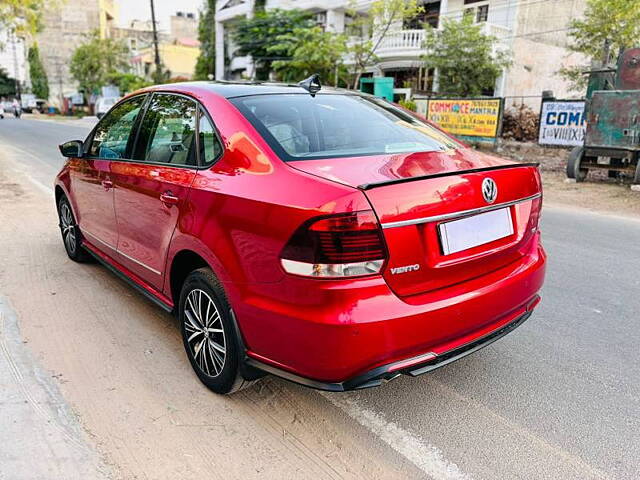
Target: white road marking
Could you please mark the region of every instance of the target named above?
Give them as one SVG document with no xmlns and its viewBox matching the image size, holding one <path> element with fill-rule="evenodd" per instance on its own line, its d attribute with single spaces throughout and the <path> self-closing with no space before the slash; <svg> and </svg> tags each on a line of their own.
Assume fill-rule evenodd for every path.
<svg viewBox="0 0 640 480">
<path fill-rule="evenodd" d="M 344 394 L 333 394 L 325 392 L 319 393 L 335 406 L 342 410 L 353 419 L 369 430 L 384 442 L 426 474 L 437 480 L 471 480 L 471 476 L 461 471 L 457 465 L 445 459 L 441 450 L 402 428 L 392 422 L 388 422 L 384 417 L 373 411 L 359 406 L 354 399 L 350 398 Z"/>
<path fill-rule="evenodd" d="M 29 181 L 46 194 L 53 195 L 53 188 L 44 184 L 32 176 L 30 172 L 23 168 L 22 170 L 25 175 Z M 42 161 L 41 158 L 25 150 L 15 146 L 8 146 L 7 145 L 8 149 L 15 151 L 10 155 L 17 157 L 24 155 L 28 156 L 38 161 Z M 16 162 L 18 165 L 20 163 Z"/>
<path fill-rule="evenodd" d="M 37 187 L 45 193 L 51 195 L 53 195 L 54 192 L 52 188 L 47 186 L 41 182 L 32 177 L 31 175 L 27 174 L 27 177 L 29 181 L 30 181 Z"/>
</svg>

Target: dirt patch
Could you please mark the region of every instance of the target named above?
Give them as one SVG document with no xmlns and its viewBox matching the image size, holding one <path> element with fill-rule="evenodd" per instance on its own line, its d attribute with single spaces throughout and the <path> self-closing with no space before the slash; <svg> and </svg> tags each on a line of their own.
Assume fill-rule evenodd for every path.
<svg viewBox="0 0 640 480">
<path fill-rule="evenodd" d="M 542 171 L 545 203 L 561 205 L 576 208 L 581 208 L 603 213 L 611 213 L 622 216 L 628 216 L 640 218 L 640 193 L 632 191 L 628 185 L 611 182 L 587 181 L 583 183 L 567 182 L 566 176 L 562 173 Z"/>
<path fill-rule="evenodd" d="M 22 196 L 25 194 L 24 189 L 17 183 L 13 182 L 9 180 L 4 172 L 0 171 L 0 200 L 7 200 Z"/>
</svg>

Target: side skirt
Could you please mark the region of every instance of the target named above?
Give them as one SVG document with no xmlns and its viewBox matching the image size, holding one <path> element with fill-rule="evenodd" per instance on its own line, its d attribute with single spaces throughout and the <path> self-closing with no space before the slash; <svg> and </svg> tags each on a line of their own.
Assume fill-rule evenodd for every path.
<svg viewBox="0 0 640 480">
<path fill-rule="evenodd" d="M 145 286 L 134 278 L 135 276 L 130 271 L 127 275 L 127 270 L 110 257 L 106 255 L 84 239 L 82 246 L 98 261 L 110 271 L 142 295 L 164 310 L 169 313 L 173 313 L 174 307 L 173 303 L 165 296 L 159 292 Z"/>
</svg>

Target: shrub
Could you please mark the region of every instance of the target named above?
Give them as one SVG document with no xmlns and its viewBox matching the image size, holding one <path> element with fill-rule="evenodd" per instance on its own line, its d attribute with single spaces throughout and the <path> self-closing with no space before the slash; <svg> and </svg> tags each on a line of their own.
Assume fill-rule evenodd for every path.
<svg viewBox="0 0 640 480">
<path fill-rule="evenodd" d="M 417 107 L 416 102 L 410 99 L 402 99 L 397 103 L 401 106 L 405 108 L 414 112 L 418 111 L 417 110 Z"/>
</svg>

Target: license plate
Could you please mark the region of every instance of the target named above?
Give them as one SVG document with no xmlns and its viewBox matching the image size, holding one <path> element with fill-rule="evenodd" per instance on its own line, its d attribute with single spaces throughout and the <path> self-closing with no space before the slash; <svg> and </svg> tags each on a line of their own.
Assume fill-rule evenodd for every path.
<svg viewBox="0 0 640 480">
<path fill-rule="evenodd" d="M 438 226 L 444 255 L 452 254 L 491 242 L 512 235 L 514 231 L 509 207 L 500 209 L 464 218 L 462 219 L 443 223 Z"/>
</svg>

